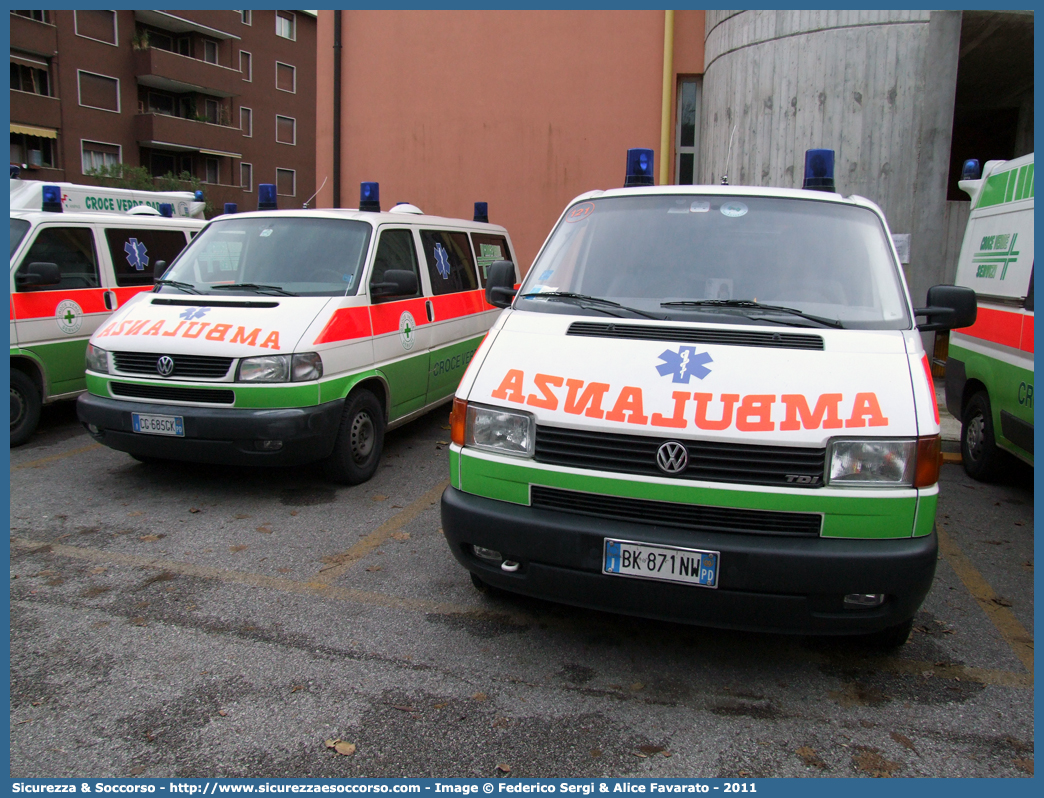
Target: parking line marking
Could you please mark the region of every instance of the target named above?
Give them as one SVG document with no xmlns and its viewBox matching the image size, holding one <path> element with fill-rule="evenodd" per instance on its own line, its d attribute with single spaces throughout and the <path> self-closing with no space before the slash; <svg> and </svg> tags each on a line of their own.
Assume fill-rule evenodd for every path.
<svg viewBox="0 0 1044 798">
<path fill-rule="evenodd" d="M 481 620 L 485 619 L 525 626 L 544 624 L 553 627 L 575 627 L 572 621 L 541 617 L 500 607 L 492 611 L 444 602 L 397 597 L 375 592 L 334 586 L 316 581 L 302 582 L 286 578 L 217 568 L 158 558 L 12 537 L 10 546 L 27 554 L 46 553 L 77 560 L 152 569 L 228 583 L 304 595 L 311 595 L 369 606 L 441 615 L 454 615 Z M 949 664 L 940 665 L 931 662 L 884 656 L 868 658 L 860 656 L 859 665 L 878 672 L 965 681 L 986 685 L 1022 689 L 1033 689 L 1033 674 Z M 812 654 L 811 660 L 828 661 Z"/>
<path fill-rule="evenodd" d="M 89 445 L 58 454 L 31 461 L 15 466 L 11 466 L 11 472 L 32 468 L 38 468 L 58 460 L 84 453 L 93 449 L 102 447 L 100 443 L 91 443 Z"/>
<path fill-rule="evenodd" d="M 1021 624 L 1009 607 L 1003 606 L 996 601 L 999 597 L 969 559 L 946 532 L 937 527 L 937 534 L 940 552 L 992 622 L 1029 673 L 1033 674 L 1033 637 Z"/>
<path fill-rule="evenodd" d="M 331 555 L 324 558 L 328 564 L 323 567 L 314 581 L 319 584 L 328 584 L 342 576 L 354 564 L 381 545 L 394 533 L 410 522 L 422 512 L 437 502 L 442 493 L 449 485 L 449 480 L 445 480 L 424 494 L 372 532 L 357 542 L 347 550 L 339 554 Z"/>
</svg>

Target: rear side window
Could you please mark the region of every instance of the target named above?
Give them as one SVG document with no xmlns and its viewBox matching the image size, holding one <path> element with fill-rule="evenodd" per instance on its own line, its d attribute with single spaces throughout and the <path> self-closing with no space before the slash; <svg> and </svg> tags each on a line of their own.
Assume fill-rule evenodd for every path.
<svg viewBox="0 0 1044 798">
<path fill-rule="evenodd" d="M 14 252 L 18 247 L 30 226 L 29 222 L 25 220 L 12 218 L 10 221 L 10 250 L 9 257 L 13 256 Z"/>
<path fill-rule="evenodd" d="M 477 278 L 468 236 L 466 232 L 421 230 L 422 245 L 428 266 L 433 295 L 437 295 L 474 290 L 478 288 Z"/>
<path fill-rule="evenodd" d="M 493 262 L 500 260 L 513 260 L 507 244 L 507 238 L 499 235 L 472 233 L 471 236 L 477 261 L 479 278 L 483 289 L 486 284 L 489 269 Z"/>
<path fill-rule="evenodd" d="M 385 273 L 390 270 L 403 270 L 412 272 L 417 276 L 418 292 L 409 296 L 420 296 L 420 277 L 412 230 L 407 229 L 382 230 L 379 240 L 370 281 L 371 285 L 383 282 Z M 375 302 L 398 300 L 408 298 L 403 296 L 373 298 Z"/>
<path fill-rule="evenodd" d="M 152 285 L 156 260 L 161 260 L 170 265 L 186 245 L 185 232 L 178 230 L 166 230 L 146 228 L 108 228 L 105 232 L 117 285 L 123 287 Z"/>
<path fill-rule="evenodd" d="M 37 262 L 49 262 L 57 265 L 61 274 L 61 282 L 55 286 L 28 287 L 19 289 L 25 291 L 70 290 L 100 287 L 95 246 L 91 229 L 83 227 L 42 227 L 39 231 L 28 252 L 19 266 L 19 273 L 28 273 L 30 264 Z"/>
</svg>

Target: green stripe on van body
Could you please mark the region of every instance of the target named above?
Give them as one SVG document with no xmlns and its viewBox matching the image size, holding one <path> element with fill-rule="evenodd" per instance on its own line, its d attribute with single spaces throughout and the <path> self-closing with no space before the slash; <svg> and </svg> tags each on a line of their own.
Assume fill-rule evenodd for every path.
<svg viewBox="0 0 1044 798">
<path fill-rule="evenodd" d="M 429 359 L 428 372 L 427 394 L 426 402 L 429 403 L 453 394 L 456 390 L 474 354 L 484 337 L 484 334 L 473 338 L 431 350 Z"/>
<path fill-rule="evenodd" d="M 987 178 L 980 192 L 976 208 L 987 207 L 1034 198 L 1034 164 L 1028 164 L 1016 169 L 1011 169 L 991 176 Z"/>
<path fill-rule="evenodd" d="M 937 488 L 935 492 L 927 495 L 922 491 L 918 499 L 918 505 L 914 530 L 913 537 L 922 537 L 931 534 L 934 528 L 935 522 L 938 498 L 938 491 Z"/>
<path fill-rule="evenodd" d="M 28 344 L 19 348 L 11 348 L 11 356 L 20 355 L 32 359 L 43 369 L 44 381 L 49 396 L 84 390 L 85 386 L 85 354 L 88 338 L 80 338 L 71 340 L 50 343 Z"/>
<path fill-rule="evenodd" d="M 693 485 L 683 481 L 664 483 L 589 474 L 578 474 L 528 465 L 532 461 L 503 462 L 470 455 L 466 449 L 461 453 L 460 472 L 461 489 L 472 494 L 519 504 L 529 504 L 529 487 L 531 483 L 563 489 L 610 496 L 758 510 L 824 513 L 822 537 L 883 539 L 911 537 L 918 498 L 907 488 L 899 497 L 886 490 L 872 497 L 831 495 L 830 489 L 811 489 L 806 493 L 788 493 L 772 491 L 751 491 Z"/>
</svg>

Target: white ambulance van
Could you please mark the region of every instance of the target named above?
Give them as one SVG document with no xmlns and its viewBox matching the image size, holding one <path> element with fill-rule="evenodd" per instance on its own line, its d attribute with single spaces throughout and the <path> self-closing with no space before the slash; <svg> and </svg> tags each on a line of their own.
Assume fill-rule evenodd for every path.
<svg viewBox="0 0 1044 798">
<path fill-rule="evenodd" d="M 964 468 L 971 477 L 985 481 L 997 476 L 1000 448 L 1033 466 L 1034 445 L 1033 384 L 1034 362 L 1034 155 L 1030 154 L 1010 161 L 988 161 L 980 179 L 976 160 L 965 164 L 966 177 L 958 184 L 972 199 L 972 208 L 958 262 L 956 284 L 974 288 L 978 298 L 978 314 L 974 326 L 952 331 L 946 364 L 946 408 L 962 422 L 961 450 Z"/>
<path fill-rule="evenodd" d="M 140 292 L 151 290 L 156 263 L 173 261 L 193 234 L 204 226 L 202 199 L 189 192 L 146 192 L 58 183 L 50 184 L 13 178 L 11 182 L 10 237 L 10 338 L 11 446 L 21 445 L 31 437 L 38 424 L 42 404 L 75 397 L 85 389 L 84 355 L 89 337 L 118 308 Z"/>
<path fill-rule="evenodd" d="M 860 634 L 880 646 L 902 645 L 933 579 L 938 549 L 934 529 L 940 456 L 939 414 L 915 316 L 935 319 L 920 330 L 974 321 L 974 291 L 947 285 L 932 288 L 928 308 L 914 310 L 884 216 L 870 200 L 833 193 L 832 150 L 807 153 L 805 191 L 744 186 L 652 186 L 652 150 L 631 151 L 625 189 L 587 192 L 567 206 L 516 294 L 510 269 L 494 263 L 487 286 L 488 299 L 508 307 L 482 343 L 457 391 L 451 416 L 451 484 L 442 497 L 442 525 L 451 550 L 480 590 L 489 586 L 579 606 L 701 625 L 810 634 Z"/>
<path fill-rule="evenodd" d="M 87 354 L 88 393 L 79 398 L 78 415 L 95 440 L 141 460 L 166 459 L 237 465 L 290 465 L 322 460 L 331 479 L 350 485 L 367 480 L 377 468 L 386 432 L 450 400 L 474 352 L 501 310 L 486 303 L 483 289 L 490 264 L 515 258 L 506 228 L 486 222 L 485 203 L 476 203 L 476 221 L 431 216 L 406 203 L 381 213 L 377 183 L 364 183 L 360 210 L 267 210 L 216 217 L 169 268 L 152 293 L 135 298 L 93 335 Z M 274 208 L 275 186 L 261 185 L 259 207 Z"/>
</svg>

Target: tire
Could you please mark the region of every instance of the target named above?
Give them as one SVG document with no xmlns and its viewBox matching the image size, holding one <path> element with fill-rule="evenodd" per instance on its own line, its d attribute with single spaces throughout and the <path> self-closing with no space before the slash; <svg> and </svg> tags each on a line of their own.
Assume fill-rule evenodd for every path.
<svg viewBox="0 0 1044 798">
<path fill-rule="evenodd" d="M 893 651 L 901 647 L 907 642 L 913 627 L 913 618 L 906 621 L 871 634 L 860 636 L 859 641 L 865 647 L 880 651 Z"/>
<path fill-rule="evenodd" d="M 333 452 L 324 462 L 324 469 L 331 480 L 342 484 L 353 485 L 362 483 L 370 479 L 378 467 L 382 451 L 385 425 L 383 409 L 377 398 L 368 390 L 360 389 L 347 398 Z"/>
<path fill-rule="evenodd" d="M 39 392 L 31 378 L 21 371 L 12 369 L 10 373 L 11 415 L 10 444 L 13 448 L 26 443 L 36 430 L 40 419 L 42 400 Z"/>
<path fill-rule="evenodd" d="M 979 391 L 973 395 L 965 407 L 962 416 L 961 447 L 963 466 L 969 476 L 979 481 L 988 482 L 996 476 L 999 465 L 999 453 L 996 446 L 991 405 L 987 392 Z"/>
</svg>

